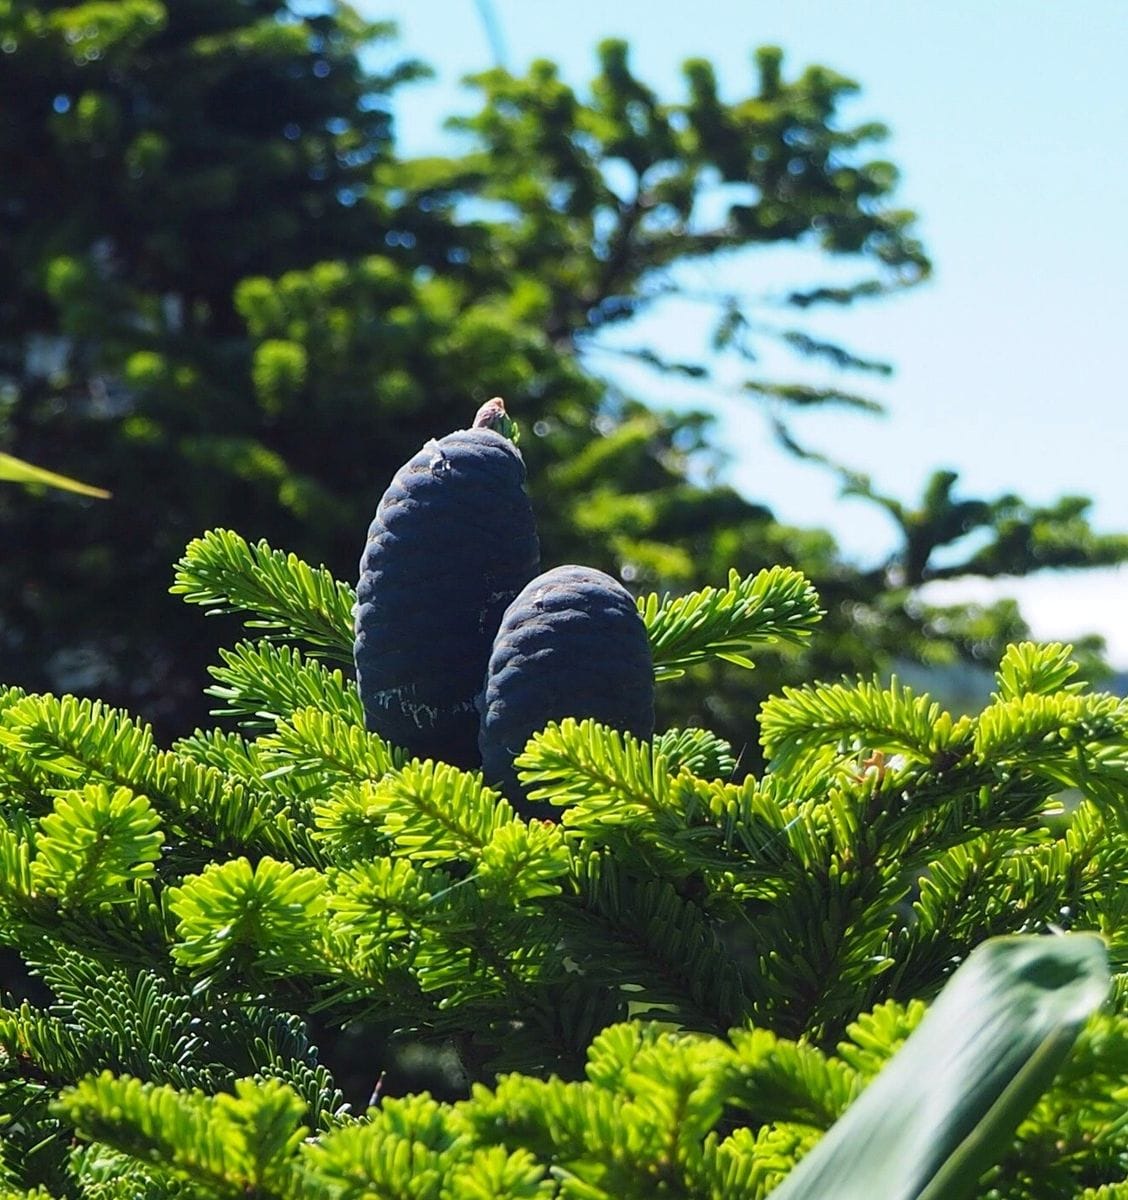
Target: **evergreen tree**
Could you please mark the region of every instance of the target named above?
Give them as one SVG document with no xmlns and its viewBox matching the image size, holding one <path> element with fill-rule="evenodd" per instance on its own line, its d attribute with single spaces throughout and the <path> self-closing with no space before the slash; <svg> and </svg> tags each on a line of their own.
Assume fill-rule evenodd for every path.
<svg viewBox="0 0 1128 1200">
<path fill-rule="evenodd" d="M 390 29 L 362 22 L 346 4 L 303 15 L 282 0 L 218 3 L 193 0 L 65 4 L 14 0 L 0 9 L 3 69 L 0 73 L 0 205 L 5 215 L 0 242 L 0 437 L 24 459 L 109 486 L 116 497 L 109 505 L 74 504 L 7 493 L 0 500 L 5 539 L 0 636 L 10 672 L 35 686 L 99 687 L 120 699 L 137 698 L 155 718 L 184 722 L 185 697 L 197 692 L 199 664 L 177 648 L 188 641 L 177 612 L 162 601 L 162 576 L 191 531 L 242 510 L 265 534 L 320 501 L 294 495 L 282 447 L 274 447 L 250 380 L 250 362 L 233 289 L 247 274 L 309 267 L 325 258 L 362 253 L 384 237 L 370 206 L 360 203 L 375 164 L 390 152 L 389 89 L 421 69 L 405 62 L 378 74 L 362 69 L 356 55 Z M 77 592 L 86 597 L 79 621 L 69 603 Z M 130 622 L 119 621 L 123 601 L 133 607 Z"/>
<path fill-rule="evenodd" d="M 32 688 L 83 692 L 141 710 L 171 736 L 204 719 L 198 628 L 166 598 L 167 564 L 197 530 L 220 524 L 282 544 L 350 579 L 383 480 L 428 438 L 449 433 L 479 403 L 500 392 L 523 424 L 546 563 L 586 562 L 641 588 L 678 591 L 770 562 L 800 567 L 821 588 L 829 631 L 810 659 L 765 662 L 755 689 L 759 699 L 784 681 L 890 667 L 895 659 L 990 662 L 1026 630 L 1013 604 L 935 612 L 913 590 L 937 571 L 931 556 L 978 526 L 993 547 L 944 572 L 1028 570 L 1121 561 L 1126 540 L 1092 532 L 1081 500 L 1036 509 L 1016 498 L 955 500 L 950 476 L 936 477 L 918 514 L 903 512 L 904 546 L 880 569 L 862 572 L 843 561 L 827 534 L 781 527 L 764 502 L 708 481 L 717 453 L 706 416 L 659 412 L 610 388 L 595 370 L 599 339 L 677 287 L 679 263 L 784 243 L 858 265 L 857 286 L 796 290 L 779 312 L 741 295 L 712 296 L 717 352 L 751 361 L 766 337 L 861 375 L 888 369 L 803 331 L 803 311 L 884 296 L 926 278 L 930 264 L 895 196 L 896 170 L 872 152 L 885 133 L 879 123 L 844 124 L 839 108 L 857 85 L 820 66 L 789 75 L 777 50 L 758 51 L 748 94 L 724 100 L 707 63 L 686 63 L 684 95 L 666 101 L 633 74 L 623 43 L 605 43 L 591 89 L 578 94 L 542 61 L 521 77 L 494 70 L 477 77 L 481 109 L 460 121 L 467 152 L 443 159 L 402 160 L 391 145 L 390 90 L 422 69 L 408 62 L 365 71 L 357 54 L 389 30 L 361 22 L 347 5 L 130 0 L 116 5 L 12 2 L 0 9 L 4 229 L 0 239 L 0 442 L 20 457 L 111 489 L 110 504 L 1 493 L 0 636 L 8 677 Z M 754 701 L 706 664 L 664 694 L 665 714 L 706 720 L 755 757 Z M 749 401 L 768 403 L 785 440 L 789 410 L 818 404 L 870 405 L 850 388 L 814 390 L 749 372 Z M 674 363 L 643 344 L 630 353 L 656 370 L 706 380 L 709 357 Z"/>
<path fill-rule="evenodd" d="M 386 90 L 419 68 L 363 73 L 356 54 L 373 33 L 344 5 L 134 0 L 111 4 L 0 3 L 0 149 L 22 169 L 2 177 L 0 370 L 6 438 L 20 457 L 115 489 L 111 504 L 2 490 L 5 677 L 0 696 L 0 944 L 14 964 L 0 1010 L 0 1192 L 23 1198 L 699 1197 L 780 1196 L 879 1195 L 895 1168 L 908 1196 L 1108 1200 L 1128 1194 L 1125 1130 L 1128 726 L 1124 703 L 1087 687 L 1065 646 L 1001 645 L 1023 628 L 1015 611 L 929 613 L 913 590 L 942 571 L 991 574 L 1122 559 L 1125 541 L 1092 533 L 1083 499 L 1046 506 L 958 498 L 951 474 L 937 474 L 914 510 L 835 465 L 903 529 L 903 548 L 870 575 L 844 565 L 825 534 L 787 529 L 733 491 L 690 482 L 712 451 L 706 418 L 659 413 L 613 392 L 591 371 L 584 347 L 646 305 L 684 257 L 806 239 L 869 270 L 857 288 L 796 294 L 792 309 L 887 293 L 928 272 L 907 215 L 889 207 L 895 174 L 865 156 L 878 127 L 842 128 L 836 106 L 853 85 L 819 68 L 789 80 L 776 53 L 762 52 L 750 97 L 722 102 L 705 64 L 689 64 L 685 98 L 664 103 L 631 73 L 622 45 L 606 45 L 591 94 L 577 97 L 542 63 L 524 77 L 487 72 L 466 156 L 405 164 L 391 154 Z M 528 821 L 476 771 L 414 758 L 367 728 L 352 673 L 355 562 L 375 500 L 399 463 L 499 391 L 520 417 L 546 566 L 573 559 L 632 579 L 660 705 L 653 740 L 566 717 L 536 732 L 515 760 L 522 797 L 552 816 Z M 894 653 L 997 660 L 994 695 L 963 717 L 885 677 L 809 683 L 847 665 L 885 666 Z M 225 724 L 184 735 L 211 651 L 166 602 L 168 548 L 222 520 L 182 554 L 173 588 L 195 605 L 245 621 L 212 662 L 210 698 Z M 765 332 L 742 298 L 719 298 L 717 342 L 739 357 Z M 788 405 L 859 401 L 751 378 L 785 424 Z M 783 326 L 787 344 L 861 372 L 875 365 Z M 715 224 L 695 209 L 714 182 L 733 201 Z M 935 559 L 973 529 L 981 546 L 954 568 Z M 641 346 L 643 361 L 700 378 L 703 362 L 672 364 Z M 868 1164 L 850 1151 L 888 1137 Z M 670 718 L 703 711 L 701 729 Z"/>
</svg>

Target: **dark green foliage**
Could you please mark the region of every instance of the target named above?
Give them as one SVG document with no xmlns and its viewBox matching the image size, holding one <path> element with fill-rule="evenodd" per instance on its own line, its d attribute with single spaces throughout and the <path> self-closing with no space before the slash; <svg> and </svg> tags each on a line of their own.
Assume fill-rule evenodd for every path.
<svg viewBox="0 0 1128 1200">
<path fill-rule="evenodd" d="M 301 15 L 284 0 L 253 3 L 39 3 L 17 0 L 0 10 L 3 45 L 0 206 L 5 213 L 0 249 L 0 445 L 43 467 L 60 467 L 113 491 L 110 502 L 0 495 L 7 545 L 0 641 L 8 668 L 35 687 L 86 688 L 125 705 L 141 699 L 147 717 L 184 733 L 198 702 L 203 661 L 185 649 L 194 640 L 176 608 L 161 599 L 167 565 L 195 530 L 212 526 L 221 511 L 289 511 L 319 523 L 346 515 L 326 489 L 293 479 L 286 448 L 253 396 L 251 356 L 234 303 L 235 286 L 248 275 L 307 268 L 327 258 L 371 250 L 374 228 L 370 208 L 353 203 L 390 149 L 389 89 L 421 72 L 417 64 L 388 62 L 387 69 L 363 70 L 356 57 L 362 46 L 389 37 L 389 26 L 367 24 L 343 4 Z M 64 616 L 77 589 L 86 594 L 81 620 Z M 251 523 L 258 536 L 279 528 L 277 516 Z"/>
<path fill-rule="evenodd" d="M 539 545 L 520 452 L 500 432 L 476 426 L 428 443 L 399 469 L 378 505 L 361 559 L 356 612 L 355 664 L 367 727 L 419 758 L 440 758 L 463 767 L 478 766 L 478 698 L 502 612 L 539 568 Z"/>
<path fill-rule="evenodd" d="M 512 763 L 534 732 L 566 717 L 589 718 L 647 741 L 654 731 L 654 665 L 646 628 L 628 591 L 615 580 L 592 568 L 570 565 L 551 569 L 531 580 L 504 611 L 492 646 L 482 694 L 479 742 L 484 776 L 530 816 Z"/>
<path fill-rule="evenodd" d="M 988 578 L 1025 573 L 1033 563 L 1040 569 L 1094 566 L 1122 562 L 1128 549 L 1128 539 L 1122 534 L 1100 535 L 1090 527 L 1087 515 L 1092 503 L 1083 497 L 1067 496 L 1046 507 L 1030 505 L 1011 493 L 992 501 L 953 498 L 958 475 L 955 471 L 936 471 L 927 482 L 920 507 L 913 509 L 890 497 L 877 493 L 867 476 L 842 470 L 843 494 L 874 500 L 893 520 L 903 538 L 903 548 L 885 570 L 897 574 L 897 585 L 912 587 L 929 580 L 956 578 L 970 574 Z M 942 566 L 932 561 L 937 550 L 959 543 L 969 535 L 985 532 L 989 535 L 979 546 L 956 561 Z"/>
<path fill-rule="evenodd" d="M 190 1195 L 296 1198 L 393 1195 L 617 1197 L 765 1195 L 848 1107 L 912 1031 L 957 964 L 990 933 L 1043 933 L 1062 922 L 1103 935 L 1116 980 L 1106 1010 L 1087 1025 L 1072 1059 L 995 1156 L 977 1194 L 985 1200 L 1112 1196 L 1128 1175 L 1121 1083 L 1128 1068 L 1125 895 L 1128 878 L 1128 716 L 1123 703 L 1077 683 L 1067 647 L 1020 645 L 1007 652 L 987 707 L 959 720 L 903 686 L 857 681 L 795 689 L 768 702 L 761 722 L 769 771 L 734 781 L 731 751 L 706 730 L 661 729 L 650 741 L 570 716 L 535 734 L 515 764 L 525 790 L 559 820 L 525 820 L 475 772 L 409 758 L 368 731 L 339 674 L 284 643 L 242 643 L 215 673 L 245 732 L 201 731 L 162 750 L 146 728 L 116 709 L 11 690 L 0 698 L 0 938 L 32 971 L 28 997 L 0 1008 L 0 1102 L 5 1186 L 89 1200 Z M 347 646 L 350 589 L 271 549 L 214 533 L 190 545 L 177 576 L 197 602 L 247 612 L 258 594 L 273 638 Z M 655 662 L 755 651 L 764 638 L 808 637 L 818 600 L 792 571 L 772 571 L 694 596 L 638 601 Z M 455 1047 L 461 1101 L 390 1095 L 383 1080 L 401 1048 Z M 222 546 L 225 584 L 212 571 Z"/>
</svg>

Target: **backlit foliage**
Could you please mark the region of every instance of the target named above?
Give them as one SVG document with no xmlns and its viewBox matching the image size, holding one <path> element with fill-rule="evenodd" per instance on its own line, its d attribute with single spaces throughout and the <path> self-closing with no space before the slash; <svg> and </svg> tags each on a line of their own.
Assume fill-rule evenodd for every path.
<svg viewBox="0 0 1128 1200">
<path fill-rule="evenodd" d="M 192 542 L 178 568 L 176 589 L 201 606 L 238 612 L 266 637 L 221 652 L 213 694 L 238 727 L 198 732 L 165 749 L 130 715 L 87 700 L 0 692 L 0 933 L 49 993 L 0 1007 L 0 1098 L 5 1196 L 116 1197 L 762 1197 L 770 1191 L 894 1054 L 958 964 L 984 937 L 1064 926 L 1103 934 L 1117 978 L 1107 1010 L 1090 1022 L 1056 1085 L 1039 1099 L 981 1188 L 983 1198 L 1114 1197 L 1124 1186 L 1128 1153 L 1123 1117 L 1128 1056 L 1128 705 L 1074 683 L 1067 647 L 1023 644 L 1009 649 L 983 712 L 957 719 L 895 680 L 857 680 L 789 689 L 764 705 L 760 730 L 769 770 L 735 781 L 732 751 L 707 730 L 665 730 L 649 744 L 586 721 L 565 720 L 533 736 L 517 765 L 534 798 L 554 805 L 558 821 L 525 821 L 474 772 L 409 759 L 365 729 L 349 681 L 325 662 L 348 649 L 351 589 L 292 557 L 219 531 Z M 712 656 L 747 662 L 769 641 L 810 637 L 819 600 L 796 571 L 776 569 L 677 599 L 640 599 L 660 675 Z M 463 1099 L 381 1093 L 387 1042 L 370 1037 L 369 1095 L 345 1097 L 310 1039 L 343 1024 L 356 1031 L 396 1028 L 400 1041 L 457 1049 Z"/>
</svg>

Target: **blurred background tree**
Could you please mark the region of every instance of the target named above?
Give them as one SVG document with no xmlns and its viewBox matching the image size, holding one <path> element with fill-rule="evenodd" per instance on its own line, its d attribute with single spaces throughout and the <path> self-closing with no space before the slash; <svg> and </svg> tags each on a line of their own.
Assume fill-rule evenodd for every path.
<svg viewBox="0 0 1128 1200">
<path fill-rule="evenodd" d="M 808 571 L 829 610 L 824 630 L 807 656 L 768 662 L 753 676 L 702 671 L 665 690 L 663 719 L 708 724 L 740 746 L 755 740 L 753 715 L 763 695 L 794 679 L 890 668 L 895 661 L 939 665 L 992 660 L 1026 629 L 1013 603 L 936 609 L 915 594 L 927 579 L 1113 563 L 1128 557 L 1128 538 L 1093 533 L 1081 498 L 1036 508 L 1015 497 L 958 499 L 952 474 L 937 473 L 911 512 L 838 463 L 845 489 L 883 507 L 903 539 L 886 564 L 862 570 L 842 558 L 828 534 L 778 524 L 765 497 L 743 497 L 722 482 L 723 455 L 704 412 L 665 412 L 610 385 L 596 370 L 599 347 L 674 378 L 710 379 L 722 359 L 742 365 L 747 402 L 767 405 L 780 441 L 802 455 L 787 416 L 817 406 L 877 407 L 852 387 L 816 389 L 758 373 L 758 349 L 769 339 L 861 378 L 890 368 L 804 331 L 804 311 L 888 296 L 929 276 L 911 213 L 895 205 L 896 167 L 875 155 L 884 126 L 844 124 L 840 108 L 858 85 L 817 65 L 790 75 L 777 49 L 756 51 L 747 96 L 724 100 L 708 62 L 686 62 L 682 96 L 662 99 L 633 74 L 623 42 L 603 43 L 591 86 L 577 93 L 544 61 L 518 76 L 497 68 L 475 77 L 479 111 L 455 121 L 466 150 L 449 158 L 401 158 L 391 137 L 396 88 L 424 74 L 420 63 L 395 61 L 387 25 L 362 22 L 347 4 L 297 5 L 275 0 L 122 0 L 114 5 L 7 1 L 0 9 L 0 449 L 110 488 L 110 503 L 0 492 L 0 651 L 5 682 L 95 695 L 141 712 L 167 737 L 201 720 L 213 640 L 167 592 L 171 564 L 191 536 L 220 524 L 297 552 L 351 581 L 374 504 L 396 467 L 426 439 L 467 423 L 478 402 L 502 393 L 521 422 L 546 564 L 583 561 L 621 575 L 633 588 L 678 590 L 781 561 Z M 788 244 L 858 266 L 857 282 L 794 290 L 776 303 L 733 293 L 699 297 L 712 313 L 712 337 L 693 361 L 668 361 L 659 348 L 625 338 L 633 319 L 686 286 L 677 268 L 692 261 Z"/>
</svg>

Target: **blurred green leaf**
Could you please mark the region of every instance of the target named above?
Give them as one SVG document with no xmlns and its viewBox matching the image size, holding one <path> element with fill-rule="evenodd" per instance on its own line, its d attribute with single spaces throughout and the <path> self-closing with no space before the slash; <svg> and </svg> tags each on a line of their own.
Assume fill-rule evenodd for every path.
<svg viewBox="0 0 1128 1200">
<path fill-rule="evenodd" d="M 1083 1024 L 1108 995 L 1109 973 L 1104 943 L 1093 935 L 1077 934 L 1058 937 L 1014 937 L 989 940 L 972 953 L 940 995 L 916 1031 L 883 1072 L 773 1194 L 776 1200 L 875 1200 L 954 1200 L 971 1195 L 982 1173 L 1002 1157 L 1017 1126 L 1054 1077 Z"/>
<path fill-rule="evenodd" d="M 0 481 L 43 485 L 103 499 L 109 498 L 111 493 L 107 491 L 33 465 L 8 454 L 0 453 Z"/>
</svg>

